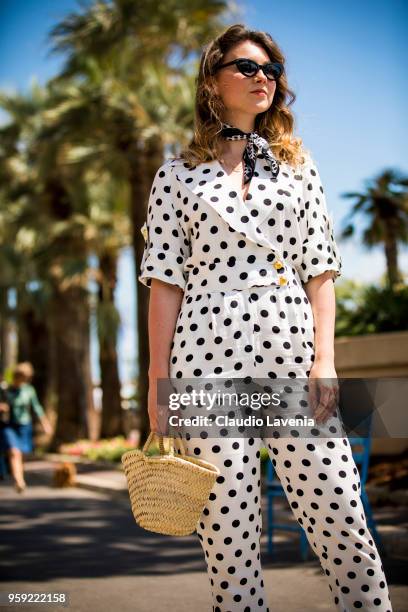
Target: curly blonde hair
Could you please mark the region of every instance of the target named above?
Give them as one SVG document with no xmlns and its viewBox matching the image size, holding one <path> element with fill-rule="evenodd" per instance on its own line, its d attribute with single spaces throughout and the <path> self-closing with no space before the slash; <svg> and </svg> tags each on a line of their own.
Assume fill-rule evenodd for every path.
<svg viewBox="0 0 408 612">
<path fill-rule="evenodd" d="M 179 159 L 184 159 L 190 168 L 202 162 L 210 161 L 221 156 L 221 143 L 222 139 L 219 135 L 222 125 L 223 102 L 214 89 L 215 80 L 214 69 L 228 51 L 238 43 L 249 40 L 262 46 L 272 61 L 284 64 L 285 59 L 277 44 L 268 33 L 248 29 L 242 24 L 236 24 L 229 27 L 205 47 L 201 57 L 198 74 L 196 78 L 195 117 L 194 134 L 192 140 L 180 154 Z M 276 158 L 293 166 L 303 163 L 308 152 L 303 146 L 301 139 L 293 136 L 294 118 L 288 107 L 296 100 L 296 95 L 288 86 L 285 70 L 277 81 L 273 102 L 269 109 L 255 116 L 255 131 L 267 140 Z"/>
</svg>

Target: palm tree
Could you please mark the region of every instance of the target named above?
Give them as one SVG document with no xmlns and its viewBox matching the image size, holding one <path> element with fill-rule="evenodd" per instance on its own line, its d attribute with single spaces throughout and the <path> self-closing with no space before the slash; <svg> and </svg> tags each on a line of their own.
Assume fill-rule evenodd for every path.
<svg viewBox="0 0 408 612">
<path fill-rule="evenodd" d="M 97 295 L 96 319 L 97 323 L 99 346 L 99 360 L 101 376 L 102 400 L 102 414 L 100 434 L 103 437 L 113 437 L 123 433 L 123 427 L 121 397 L 121 386 L 119 374 L 117 348 L 117 340 L 120 323 L 120 316 L 115 304 L 115 293 L 117 282 L 117 265 L 120 250 L 130 242 L 130 227 L 127 212 L 129 195 L 127 183 L 114 177 L 107 172 L 91 172 L 88 181 L 91 201 L 95 203 L 93 218 L 98 225 L 98 242 L 95 246 L 95 251 L 98 261 L 98 268 L 96 278 L 98 288 Z"/>
<path fill-rule="evenodd" d="M 55 79 L 50 86 L 53 92 L 54 102 L 51 112 L 55 130 L 58 130 L 58 140 L 69 146 L 65 162 L 80 168 L 86 174 L 87 196 L 90 202 L 90 220 L 93 224 L 94 236 L 92 248 L 99 261 L 98 272 L 95 279 L 98 284 L 98 303 L 96 308 L 98 331 L 102 394 L 102 412 L 101 435 L 112 436 L 122 433 L 120 385 L 116 348 L 119 318 L 114 302 L 117 260 L 120 250 L 129 244 L 130 228 L 128 221 L 129 198 L 128 179 L 128 162 L 121 149 L 125 121 L 130 124 L 128 100 L 123 97 L 123 85 L 100 71 L 92 59 L 87 64 L 87 79 Z M 74 200 L 83 198 L 86 191 L 73 196 Z"/>
<path fill-rule="evenodd" d="M 70 192 L 79 177 L 60 163 L 64 152 L 63 143 L 59 142 L 48 115 L 50 100 L 49 91 L 45 89 L 35 96 L 3 95 L 0 101 L 12 120 L 4 129 L 16 135 L 16 148 L 14 170 L 14 183 L 1 185 L 9 209 L 3 213 L 9 218 L 8 226 L 15 235 L 13 242 L 10 237 L 6 246 L 14 245 L 14 252 L 19 265 L 20 276 L 16 280 L 19 295 L 23 296 L 33 282 L 41 289 L 47 302 L 47 323 L 51 338 L 49 349 L 55 368 L 49 369 L 56 374 L 55 388 L 58 400 L 58 415 L 57 428 L 53 442 L 54 447 L 61 441 L 73 440 L 87 433 L 87 413 L 92 407 L 89 338 L 89 308 L 87 266 L 87 251 L 84 218 L 80 210 L 82 202 L 78 197 L 75 201 Z M 31 102 L 34 98 L 40 101 L 36 108 Z M 2 167 L 10 168 L 10 162 L 4 162 Z M 20 310 L 25 305 L 21 299 Z"/>
<path fill-rule="evenodd" d="M 99 71 L 102 77 L 99 88 L 93 91 L 94 108 L 100 104 L 99 123 L 102 147 L 106 154 L 122 160 L 121 166 L 126 172 L 130 188 L 130 212 L 135 262 L 136 287 L 144 245 L 140 230 L 146 216 L 147 198 L 155 171 L 163 161 L 166 145 L 175 146 L 180 137 L 182 145 L 190 135 L 183 127 L 192 125 L 193 109 L 193 87 L 185 87 L 190 57 L 194 58 L 205 42 L 223 29 L 221 18 L 226 12 L 227 4 L 220 0 L 199 0 L 193 3 L 184 0 L 152 1 L 136 3 L 132 0 L 115 0 L 111 2 L 99 1 L 80 13 L 70 15 L 50 32 L 55 52 L 64 51 L 67 55 L 65 66 L 59 78 L 63 80 L 78 76 L 86 82 L 89 77 L 90 66 L 94 75 Z M 148 292 L 143 290 L 138 293 L 137 304 L 139 370 L 139 394 L 141 406 L 147 406 L 148 375 L 148 348 L 147 333 Z M 142 440 L 148 430 L 147 410 L 142 410 Z M 181 69 L 176 66 L 177 60 L 181 63 Z"/>
<path fill-rule="evenodd" d="M 96 58 L 102 68 L 113 59 L 119 60 L 120 69 L 129 77 L 137 75 L 143 65 L 161 64 L 169 68 L 178 60 L 183 64 L 190 55 L 195 53 L 210 39 L 224 29 L 222 18 L 227 20 L 240 13 L 238 8 L 222 0 L 197 0 L 193 3 L 189 0 L 144 0 L 142 4 L 131 0 L 100 0 L 84 7 L 84 11 L 71 13 L 51 30 L 50 36 L 54 46 L 52 50 L 65 53 L 67 58 L 61 76 L 70 77 L 81 73 L 84 58 Z M 135 77 L 133 84 L 136 90 L 140 83 Z"/>
<path fill-rule="evenodd" d="M 47 326 L 44 305 L 44 293 L 40 286 L 27 288 L 35 276 L 33 262 L 27 259 L 27 246 L 35 240 L 35 229 L 33 225 L 28 230 L 27 224 L 30 214 L 27 204 L 34 195 L 35 186 L 34 175 L 25 158 L 21 145 L 26 142 L 33 130 L 33 119 L 44 102 L 44 92 L 34 84 L 31 91 L 27 96 L 9 95 L 0 96 L 0 103 L 12 120 L 1 127 L 0 150 L 0 217 L 1 237 L 0 256 L 2 272 L 1 285 L 1 343 L 2 371 L 11 364 L 11 355 L 8 355 L 8 332 L 11 321 L 18 326 L 18 346 L 17 355 L 20 360 L 30 360 L 35 366 L 35 384 L 41 400 L 47 405 L 51 394 L 52 379 L 48 365 L 49 330 Z M 10 290 L 14 290 L 17 299 L 15 308 L 9 306 L 8 297 Z"/>
<path fill-rule="evenodd" d="M 92 64 L 87 81 L 70 85 L 69 89 L 72 94 L 72 104 L 64 104 L 64 117 L 59 117 L 71 139 L 74 133 L 79 140 L 84 139 L 83 163 L 97 165 L 101 170 L 113 172 L 119 181 L 125 179 L 129 186 L 129 204 L 128 211 L 131 222 L 132 241 L 136 260 L 141 261 L 145 242 L 140 239 L 140 228 L 144 222 L 147 208 L 139 204 L 146 201 L 155 172 L 162 162 L 165 148 L 172 148 L 188 139 L 192 125 L 193 79 L 189 77 L 171 84 L 154 68 L 137 96 L 127 90 L 126 85 L 98 71 L 98 67 Z M 139 333 L 138 340 L 140 372 L 139 387 L 139 398 L 147 397 L 147 372 L 143 374 L 149 360 L 147 334 Z M 137 317 L 139 330 L 146 329 L 148 309 L 148 290 L 142 289 L 138 294 L 138 304 Z M 142 429 L 146 434 L 148 429 L 147 412 L 143 412 Z M 112 409 L 112 403 L 107 403 L 103 410 Z M 108 428 L 108 419 L 102 418 Z M 102 369 L 108 377 L 107 368 Z M 142 398 L 141 404 L 146 405 Z"/>
<path fill-rule="evenodd" d="M 386 169 L 374 179 L 367 181 L 367 187 L 365 192 L 351 192 L 343 193 L 341 197 L 356 200 L 345 220 L 345 227 L 340 235 L 340 239 L 348 239 L 356 233 L 356 228 L 350 220 L 354 217 L 361 214 L 365 216 L 367 225 L 363 231 L 362 241 L 364 245 L 370 249 L 379 244 L 384 244 L 385 255 L 386 259 L 388 284 L 391 288 L 403 280 L 398 265 L 398 243 L 407 244 L 408 240 L 408 177 L 392 169 Z"/>
</svg>

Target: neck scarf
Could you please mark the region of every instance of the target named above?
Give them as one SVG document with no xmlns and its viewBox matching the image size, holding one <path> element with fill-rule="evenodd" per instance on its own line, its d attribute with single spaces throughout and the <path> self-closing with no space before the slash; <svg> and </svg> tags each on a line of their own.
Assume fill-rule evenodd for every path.
<svg viewBox="0 0 408 612">
<path fill-rule="evenodd" d="M 238 128 L 231 126 L 224 122 L 222 125 L 221 135 L 227 140 L 238 140 L 247 139 L 248 141 L 243 153 L 244 167 L 244 184 L 248 183 L 251 179 L 255 170 L 255 163 L 258 152 L 260 150 L 269 164 L 273 177 L 276 178 L 279 173 L 279 163 L 274 156 L 267 141 L 255 132 L 244 132 Z"/>
</svg>

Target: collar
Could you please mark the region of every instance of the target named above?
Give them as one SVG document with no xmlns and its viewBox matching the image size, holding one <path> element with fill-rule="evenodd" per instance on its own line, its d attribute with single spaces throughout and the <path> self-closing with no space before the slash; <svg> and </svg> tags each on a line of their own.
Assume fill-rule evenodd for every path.
<svg viewBox="0 0 408 612">
<path fill-rule="evenodd" d="M 196 196 L 201 198 L 210 206 L 234 229 L 253 242 L 279 253 L 280 245 L 272 243 L 271 238 L 259 228 L 265 220 L 272 216 L 276 205 L 280 203 L 285 206 L 293 206 L 293 202 L 295 187 L 292 173 L 284 166 L 276 179 L 272 177 L 269 165 L 260 152 L 255 161 L 255 171 L 251 181 L 246 203 L 242 200 L 242 196 L 234 188 L 229 177 L 225 172 L 218 160 L 213 160 L 201 163 L 193 168 L 187 168 L 182 164 L 174 169 L 175 175 L 182 185 Z"/>
</svg>

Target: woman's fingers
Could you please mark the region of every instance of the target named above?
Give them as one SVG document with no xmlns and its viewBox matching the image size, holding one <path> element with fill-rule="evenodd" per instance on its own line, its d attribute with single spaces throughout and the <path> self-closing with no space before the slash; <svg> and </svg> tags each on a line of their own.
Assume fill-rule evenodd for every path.
<svg viewBox="0 0 408 612">
<path fill-rule="evenodd" d="M 157 404 L 157 424 L 158 428 L 157 432 L 165 436 L 168 434 L 169 427 L 168 416 L 169 409 L 167 405 L 163 405 Z"/>
<path fill-rule="evenodd" d="M 317 423 L 323 423 L 334 413 L 337 406 L 338 400 L 338 387 L 337 383 L 333 385 L 328 386 L 321 383 L 319 385 L 320 397 L 319 402 L 314 414 Z"/>
<path fill-rule="evenodd" d="M 328 414 L 328 404 L 330 400 L 330 392 L 323 390 L 322 389 L 321 398 L 315 414 L 315 418 L 317 423 L 325 422 L 327 418 Z"/>
<path fill-rule="evenodd" d="M 309 387 L 309 399 L 313 412 L 317 409 L 318 403 L 318 392 L 317 379 L 311 378 L 308 385 Z"/>
<path fill-rule="evenodd" d="M 160 404 L 157 395 L 156 389 L 152 386 L 149 390 L 148 399 L 148 408 L 149 422 L 151 431 L 164 436 L 168 434 L 169 427 L 168 416 L 169 409 L 167 404 Z"/>
</svg>

